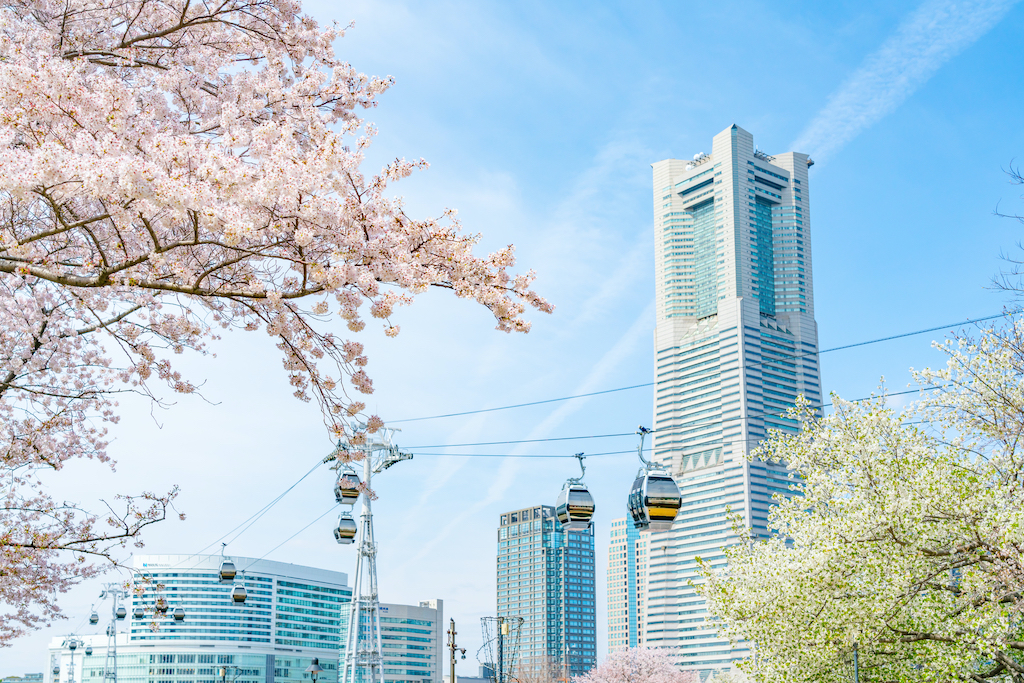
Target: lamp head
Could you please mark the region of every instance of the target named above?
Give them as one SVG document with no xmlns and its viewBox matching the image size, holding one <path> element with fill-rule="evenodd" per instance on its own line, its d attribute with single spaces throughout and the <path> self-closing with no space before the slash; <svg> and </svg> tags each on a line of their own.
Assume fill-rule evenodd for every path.
<svg viewBox="0 0 1024 683">
<path fill-rule="evenodd" d="M 309 667 L 305 671 L 311 675 L 311 678 L 314 683 L 317 681 L 317 677 L 318 673 L 322 672 L 323 668 L 319 664 L 318 658 L 313 658 Z"/>
</svg>

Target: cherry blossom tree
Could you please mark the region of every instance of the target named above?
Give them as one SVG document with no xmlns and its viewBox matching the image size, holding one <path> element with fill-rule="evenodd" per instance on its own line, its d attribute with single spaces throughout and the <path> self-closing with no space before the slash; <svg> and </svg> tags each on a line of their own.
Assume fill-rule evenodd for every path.
<svg viewBox="0 0 1024 683">
<path fill-rule="evenodd" d="M 501 331 L 528 332 L 527 306 L 549 313 L 551 306 L 531 289 L 532 272 L 515 275 L 512 245 L 484 257 L 473 254 L 480 236 L 465 233 L 451 210 L 436 218 L 411 218 L 388 186 L 427 164 L 398 158 L 373 175 L 360 170 L 375 129 L 359 117 L 392 84 L 391 78 L 367 77 L 336 56 L 333 45 L 344 32 L 316 25 L 293 0 L 1 0 L 0 5 L 0 393 L 0 452 L 7 490 L 0 516 L 0 645 L 60 614 L 54 599 L 169 511 L 175 492 L 126 496 L 99 513 L 50 499 L 40 477 L 83 458 L 107 464 L 108 427 L 117 422 L 118 395 L 139 394 L 155 401 L 196 391 L 197 380 L 181 375 L 170 359 L 184 351 L 204 352 L 223 330 L 262 330 L 274 338 L 296 398 L 320 405 L 330 434 L 356 442 L 383 425 L 357 397 L 373 391 L 362 344 L 332 332 L 339 320 L 354 334 L 375 318 L 389 337 L 398 334 L 393 311 L 433 286 L 489 308 Z"/>
<path fill-rule="evenodd" d="M 776 500 L 768 524 L 777 530 L 769 540 L 742 544 L 727 550 L 728 568 L 717 570 L 702 566 L 705 583 L 697 586 L 728 635 L 753 643 L 758 657 L 741 665 L 755 680 L 769 682 L 850 681 L 855 650 L 862 682 L 1024 681 L 1024 409 L 1024 318 L 1003 328 L 986 330 L 976 339 L 964 337 L 938 345 L 949 358 L 945 368 L 913 373 L 923 392 L 922 399 L 901 410 L 890 407 L 884 395 L 860 404 L 834 399 L 835 412 L 817 422 L 804 411 L 804 429 L 796 435 L 776 434 L 754 455 L 787 463 L 798 476 L 797 497 Z"/>
<path fill-rule="evenodd" d="M 673 665 L 671 657 L 665 650 L 645 647 L 633 647 L 612 652 L 599 666 L 580 676 L 573 677 L 573 683 L 698 683 L 699 679 L 696 673 L 681 671 Z"/>
</svg>

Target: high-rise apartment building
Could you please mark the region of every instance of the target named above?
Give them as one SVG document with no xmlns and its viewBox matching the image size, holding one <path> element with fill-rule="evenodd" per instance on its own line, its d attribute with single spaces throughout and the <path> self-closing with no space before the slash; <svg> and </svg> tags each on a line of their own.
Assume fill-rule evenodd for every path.
<svg viewBox="0 0 1024 683">
<path fill-rule="evenodd" d="M 520 679 L 527 677 L 536 680 L 566 678 L 584 673 L 596 665 L 595 565 L 594 554 L 593 527 L 581 530 L 563 530 L 552 506 L 540 505 L 501 514 L 498 531 L 497 576 L 497 616 L 524 618 L 516 674 Z"/>
<path fill-rule="evenodd" d="M 637 591 L 637 565 L 636 544 L 639 534 L 630 519 L 622 518 L 611 521 L 607 574 L 607 598 L 608 648 L 609 652 L 637 646 L 638 642 L 637 624 L 638 614 Z"/>
<path fill-rule="evenodd" d="M 696 556 L 717 565 L 724 561 L 721 549 L 735 541 L 726 509 L 736 511 L 760 535 L 767 534 L 766 517 L 773 492 L 789 492 L 785 466 L 746 460 L 746 456 L 772 429 L 795 430 L 798 424 L 782 415 L 801 393 L 817 405 L 821 400 L 813 294 L 808 169 L 813 163 L 807 155 L 793 152 L 771 156 L 755 149 L 752 134 L 734 125 L 714 137 L 710 154 L 698 154 L 691 160 L 666 159 L 653 164 L 657 299 L 655 382 L 654 458 L 668 467 L 680 486 L 684 504 L 671 531 L 649 533 L 642 643 L 673 649 L 681 668 L 705 671 L 728 668 L 731 662 L 751 654 L 746 644 L 732 648 L 704 623 L 707 609 L 687 582 L 696 579 Z"/>
</svg>

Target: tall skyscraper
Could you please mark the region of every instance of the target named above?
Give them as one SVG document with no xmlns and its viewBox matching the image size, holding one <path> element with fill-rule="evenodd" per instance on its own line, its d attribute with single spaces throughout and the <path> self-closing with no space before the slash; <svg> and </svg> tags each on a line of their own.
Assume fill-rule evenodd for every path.
<svg viewBox="0 0 1024 683">
<path fill-rule="evenodd" d="M 608 648 L 609 652 L 637 646 L 638 642 L 637 622 L 638 618 L 637 585 L 637 561 L 636 544 L 639 534 L 634 527 L 632 520 L 621 518 L 612 521 L 611 525 L 607 572 L 608 630 Z"/>
<path fill-rule="evenodd" d="M 643 643 L 673 649 L 682 668 L 710 671 L 729 667 L 731 661 L 751 655 L 746 644 L 733 649 L 704 624 L 705 604 L 686 582 L 697 579 L 696 556 L 720 566 L 723 547 L 736 541 L 725 509 L 739 513 L 758 535 L 767 535 L 766 516 L 773 492 L 789 492 L 785 466 L 747 462 L 745 455 L 767 436 L 767 429 L 797 430 L 797 423 L 781 415 L 803 393 L 815 405 L 821 402 L 812 278 L 808 169 L 813 163 L 807 155 L 793 152 L 772 156 L 755 149 L 752 134 L 734 125 L 714 137 L 710 154 L 699 153 L 690 160 L 667 159 L 653 164 L 657 299 L 655 381 L 654 458 L 668 467 L 680 486 L 684 503 L 671 531 L 650 533 Z"/>
<path fill-rule="evenodd" d="M 584 673 L 596 665 L 596 627 L 593 528 L 564 531 L 555 516 L 554 506 L 539 505 L 502 514 L 498 531 L 497 575 L 497 615 L 508 617 L 521 617 L 525 620 L 522 631 L 517 677 L 537 680 L 565 678 Z"/>
</svg>

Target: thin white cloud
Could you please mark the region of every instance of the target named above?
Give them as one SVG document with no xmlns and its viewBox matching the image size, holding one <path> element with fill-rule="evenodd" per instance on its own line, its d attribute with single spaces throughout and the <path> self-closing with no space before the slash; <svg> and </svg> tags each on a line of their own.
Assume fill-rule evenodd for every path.
<svg viewBox="0 0 1024 683">
<path fill-rule="evenodd" d="M 894 34 L 885 41 L 829 99 L 826 105 L 803 131 L 790 148 L 810 155 L 817 160 L 822 160 L 839 149 L 861 132 L 894 110 L 931 77 L 945 63 L 971 45 L 999 22 L 1019 0 L 927 0 L 904 20 Z"/>
</svg>

